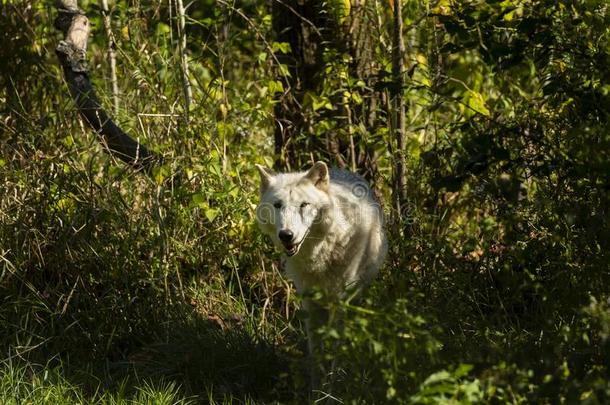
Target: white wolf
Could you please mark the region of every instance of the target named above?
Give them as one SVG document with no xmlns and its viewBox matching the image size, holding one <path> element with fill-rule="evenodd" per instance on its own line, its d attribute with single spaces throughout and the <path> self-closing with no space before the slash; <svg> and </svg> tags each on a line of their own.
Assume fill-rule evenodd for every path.
<svg viewBox="0 0 610 405">
<path fill-rule="evenodd" d="M 310 318 L 306 323 L 310 354 L 314 351 L 316 344 L 313 339 L 311 317 L 316 317 L 313 302 L 306 297 L 308 292 L 320 290 L 329 298 L 341 298 L 349 291 L 362 288 L 376 276 L 387 252 L 387 244 L 383 224 L 383 213 L 380 205 L 373 199 L 371 191 L 366 181 L 356 174 L 342 170 L 329 169 L 324 162 L 316 162 L 308 172 L 276 174 L 270 169 L 257 165 L 261 179 L 260 191 L 261 199 L 257 211 L 257 217 L 261 230 L 270 236 L 277 248 L 286 254 L 285 266 L 288 277 L 292 279 L 299 294 L 305 294 L 304 307 L 310 314 Z"/>
</svg>

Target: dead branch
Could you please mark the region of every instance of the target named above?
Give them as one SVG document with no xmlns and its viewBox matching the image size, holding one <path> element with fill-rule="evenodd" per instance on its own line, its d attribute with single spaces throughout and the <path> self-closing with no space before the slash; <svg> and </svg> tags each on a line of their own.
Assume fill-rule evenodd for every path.
<svg viewBox="0 0 610 405">
<path fill-rule="evenodd" d="M 70 92 L 81 115 L 84 119 L 100 136 L 100 142 L 111 155 L 116 157 L 139 171 L 150 173 L 152 168 L 160 163 L 161 159 L 129 136 L 116 125 L 104 110 L 95 92 L 87 73 L 86 49 L 90 27 L 89 20 L 79 8 L 76 0 L 56 0 L 58 15 L 55 21 L 55 27 L 64 33 L 65 39 L 60 42 L 56 49 L 57 54 L 63 69 L 65 79 L 69 87 Z"/>
</svg>

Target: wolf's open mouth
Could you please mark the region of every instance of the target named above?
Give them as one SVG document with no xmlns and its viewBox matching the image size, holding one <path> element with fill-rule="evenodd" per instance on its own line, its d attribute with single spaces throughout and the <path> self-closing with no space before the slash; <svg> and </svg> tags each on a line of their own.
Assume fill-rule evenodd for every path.
<svg viewBox="0 0 610 405">
<path fill-rule="evenodd" d="M 298 250 L 299 245 L 293 244 L 295 245 L 285 245 L 286 252 L 288 256 L 292 256 L 296 254 Z"/>
<path fill-rule="evenodd" d="M 287 256 L 289 257 L 293 256 L 297 254 L 302 244 L 303 240 L 299 242 L 294 244 L 285 244 L 284 246 Z"/>
<path fill-rule="evenodd" d="M 309 234 L 309 229 L 305 234 L 300 240 L 299 242 L 293 243 L 282 243 L 285 249 L 287 256 L 290 257 L 296 255 Z"/>
<path fill-rule="evenodd" d="M 305 238 L 302 238 L 300 242 L 296 243 L 284 244 L 284 246 L 287 256 L 289 257 L 293 256 L 298 253 L 299 250 Z"/>
</svg>

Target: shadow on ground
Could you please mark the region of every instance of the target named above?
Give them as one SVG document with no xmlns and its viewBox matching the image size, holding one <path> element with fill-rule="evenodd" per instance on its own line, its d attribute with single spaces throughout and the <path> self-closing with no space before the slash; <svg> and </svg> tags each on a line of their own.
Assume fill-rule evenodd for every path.
<svg viewBox="0 0 610 405">
<path fill-rule="evenodd" d="M 152 344 L 131 356 L 128 366 L 137 376 L 153 379 L 172 379 L 182 386 L 187 394 L 194 394 L 203 399 L 211 395 L 215 398 L 227 397 L 268 401 L 288 398 L 291 394 L 286 391 L 290 374 L 290 358 L 277 347 L 252 335 L 242 328 L 222 329 L 212 321 L 199 320 L 188 325 L 181 325 L 169 335 L 166 341 Z"/>
<path fill-rule="evenodd" d="M 300 402 L 294 388 L 300 385 L 295 376 L 302 375 L 302 370 L 291 371 L 298 363 L 298 354 L 291 354 L 241 326 L 221 327 L 215 322 L 205 319 L 196 319 L 181 323 L 171 322 L 161 328 L 167 332 L 164 337 L 131 351 L 124 359 L 106 362 L 102 368 L 90 363 L 88 372 L 83 373 L 84 366 L 74 364 L 70 365 L 67 377 L 77 384 L 86 387 L 92 394 L 100 389 L 112 393 L 123 391 L 130 397 L 145 383 L 157 387 L 172 383 L 180 387 L 181 393 L 199 403 L 209 403 L 211 399 L 218 402 L 243 403 Z"/>
<path fill-rule="evenodd" d="M 24 336 L 34 343 L 33 336 L 38 336 L 43 340 L 24 353 L 9 358 L 18 359 L 35 374 L 46 375 L 47 371 L 58 374 L 92 401 L 104 393 L 116 398 L 137 398 L 141 387 L 163 388 L 171 384 L 179 389 L 179 397 L 192 399 L 196 403 L 272 403 L 303 403 L 305 370 L 300 369 L 302 352 L 290 349 L 296 344 L 283 342 L 279 344 L 264 337 L 255 325 L 247 320 L 220 323 L 197 313 L 187 306 L 176 305 L 170 312 L 175 315 L 136 320 L 132 319 L 133 324 L 139 323 L 140 327 L 149 332 L 148 337 L 135 331 L 131 337 L 123 335 L 126 343 L 121 344 L 119 339 L 107 340 L 113 343 L 106 350 L 106 355 L 94 355 L 92 349 L 92 334 L 108 330 L 112 325 L 110 314 L 102 310 L 96 315 L 101 328 L 95 332 L 90 325 L 81 325 L 83 328 L 70 327 L 65 315 L 49 314 L 39 317 L 40 323 L 19 325 L 15 322 L 0 322 L 1 325 L 14 325 L 19 334 L 6 328 L 2 336 L 2 346 L 7 353 L 15 353 Z M 15 318 L 33 318 L 32 312 L 26 312 L 30 307 L 18 309 L 13 305 Z M 4 304 L 2 313 L 7 312 L 8 302 Z M 134 313 L 143 313 L 141 308 Z M 33 374 L 24 381 L 34 378 Z M 74 311 L 82 315 L 84 311 Z"/>
</svg>

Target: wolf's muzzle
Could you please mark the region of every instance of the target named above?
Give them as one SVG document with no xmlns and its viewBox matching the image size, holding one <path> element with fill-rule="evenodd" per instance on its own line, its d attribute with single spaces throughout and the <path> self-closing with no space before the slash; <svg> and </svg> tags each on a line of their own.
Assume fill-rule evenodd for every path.
<svg viewBox="0 0 610 405">
<path fill-rule="evenodd" d="M 292 256 L 297 253 L 298 249 L 298 244 L 293 243 L 294 236 L 293 232 L 287 229 L 283 229 L 278 232 L 278 237 L 282 243 L 282 244 L 286 250 L 286 254 L 289 256 Z"/>
</svg>

